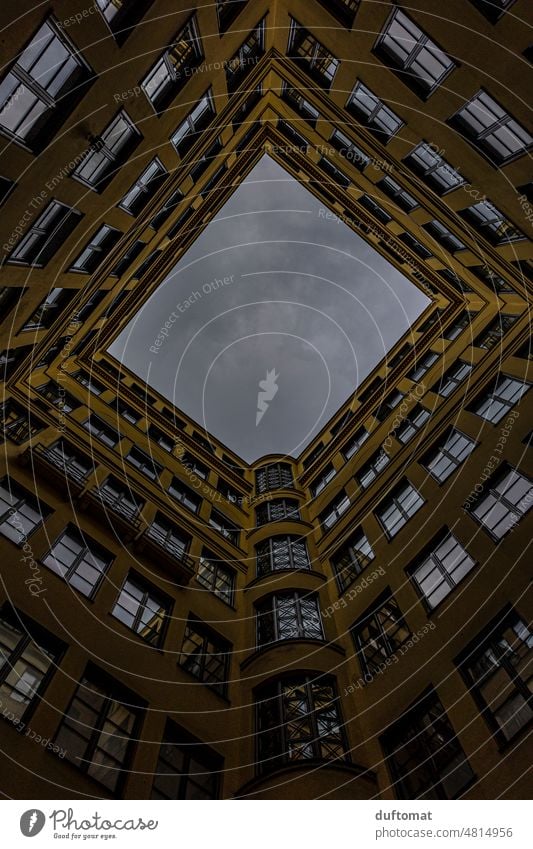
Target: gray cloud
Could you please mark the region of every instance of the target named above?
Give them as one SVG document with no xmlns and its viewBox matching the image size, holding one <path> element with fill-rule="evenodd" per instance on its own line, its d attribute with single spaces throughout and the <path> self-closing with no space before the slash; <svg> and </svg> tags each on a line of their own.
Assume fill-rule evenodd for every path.
<svg viewBox="0 0 533 849">
<path fill-rule="evenodd" d="M 111 353 L 144 379 L 149 372 L 151 385 L 249 462 L 270 451 L 297 455 L 427 306 L 428 298 L 344 223 L 326 219 L 320 202 L 271 159 L 265 155 L 111 348 Z M 279 374 L 278 391 L 258 427 L 254 426 L 259 383 L 272 368 Z M 156 355 L 148 350 L 173 310 L 178 317 Z M 233 277 L 229 286 L 211 287 L 212 281 Z M 195 292 L 199 294 L 186 309 L 183 303 Z"/>
</svg>

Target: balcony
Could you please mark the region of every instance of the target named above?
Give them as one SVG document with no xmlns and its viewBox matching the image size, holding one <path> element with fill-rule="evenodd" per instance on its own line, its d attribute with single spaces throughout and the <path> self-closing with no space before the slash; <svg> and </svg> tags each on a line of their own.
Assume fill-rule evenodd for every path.
<svg viewBox="0 0 533 849">
<path fill-rule="evenodd" d="M 25 465 L 31 464 L 34 468 L 43 473 L 47 482 L 58 484 L 58 492 L 65 500 L 69 500 L 72 495 L 79 495 L 85 486 L 88 475 L 93 471 L 93 467 L 87 459 L 73 454 L 68 455 L 53 446 L 47 446 L 40 443 L 27 449 L 21 456 L 21 462 Z"/>
<path fill-rule="evenodd" d="M 117 498 L 116 494 L 102 487 L 86 491 L 80 501 L 80 508 L 85 509 L 94 509 L 99 516 L 104 516 L 108 521 L 113 531 L 125 542 L 131 542 L 139 532 L 141 521 L 139 515 L 142 504 L 137 504 L 125 498 Z"/>
<path fill-rule="evenodd" d="M 187 585 L 195 574 L 195 562 L 186 552 L 186 546 L 180 539 L 157 526 L 149 525 L 140 535 L 136 537 L 135 544 L 136 549 L 144 554 L 162 568 L 177 584 Z"/>
</svg>

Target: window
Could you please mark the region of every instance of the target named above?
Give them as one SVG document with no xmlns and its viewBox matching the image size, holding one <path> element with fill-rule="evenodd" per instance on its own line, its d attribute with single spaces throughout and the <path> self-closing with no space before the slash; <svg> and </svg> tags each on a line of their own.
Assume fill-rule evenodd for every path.
<svg viewBox="0 0 533 849">
<path fill-rule="evenodd" d="M 109 292 L 104 289 L 96 289 L 89 297 L 76 311 L 73 317 L 73 321 L 80 323 L 84 322 L 86 318 L 90 315 L 105 298 Z M 99 331 L 91 331 L 87 336 L 82 338 L 78 343 L 79 349 L 84 344 L 91 334 L 97 334 Z M 74 350 L 78 351 L 78 347 Z"/>
<path fill-rule="evenodd" d="M 225 32 L 246 4 L 247 0 L 217 0 L 216 5 L 220 32 Z"/>
<path fill-rule="evenodd" d="M 69 584 L 84 595 L 90 598 L 94 597 L 103 578 L 112 561 L 112 555 L 92 540 L 86 537 L 73 526 L 69 525 L 62 533 L 42 560 L 43 564 L 55 572 Z"/>
<path fill-rule="evenodd" d="M 239 546 L 240 536 L 240 529 L 235 526 L 233 522 L 217 510 L 213 509 L 212 508 L 210 517 L 208 521 L 209 526 L 213 528 L 217 531 L 235 546 Z"/>
<path fill-rule="evenodd" d="M 475 340 L 475 345 L 480 348 L 491 349 L 499 343 L 507 331 L 512 327 L 519 317 L 518 315 L 512 315 L 500 313 L 489 327 L 484 330 L 480 337 Z"/>
<path fill-rule="evenodd" d="M 6 438 L 18 445 L 30 439 L 46 426 L 34 416 L 31 411 L 31 406 L 24 408 L 11 399 L 8 399 L 4 404 L 0 404 L 0 424 L 1 430 L 0 437 L 0 441 Z"/>
<path fill-rule="evenodd" d="M 4 321 L 7 317 L 15 305 L 19 306 L 27 288 L 15 286 L 2 286 L 0 289 L 0 321 Z"/>
<path fill-rule="evenodd" d="M 134 261 L 140 254 L 146 246 L 146 243 L 140 240 L 136 240 L 126 251 L 111 272 L 111 275 L 118 277 L 122 276 Z M 118 294 L 112 305 L 114 309 L 123 297 L 124 298 L 130 293 L 124 290 Z"/>
<path fill-rule="evenodd" d="M 512 292 L 513 290 L 512 286 L 502 277 L 496 273 L 486 265 L 480 265 L 478 266 L 469 266 L 468 270 L 474 274 L 484 283 L 488 285 L 492 289 L 498 293 L 503 292 Z"/>
<path fill-rule="evenodd" d="M 436 145 L 425 142 L 420 142 L 405 159 L 405 163 L 435 191 L 440 195 L 444 194 L 457 188 L 465 183 L 465 178 L 443 158 L 437 150 Z"/>
<path fill-rule="evenodd" d="M 124 581 L 121 591 L 113 608 L 112 615 L 137 634 L 145 641 L 153 646 L 160 646 L 163 640 L 167 621 L 171 610 L 171 601 L 148 583 L 136 576 L 130 574 Z"/>
<path fill-rule="evenodd" d="M 278 769 L 288 764 L 311 760 L 329 761 L 348 760 L 337 693 L 334 678 L 326 676 L 295 674 L 264 685 L 256 691 L 257 717 L 258 771 L 262 773 Z"/>
<path fill-rule="evenodd" d="M 55 200 L 51 200 L 44 211 L 30 227 L 18 244 L 9 255 L 8 262 L 19 263 L 41 267 L 45 266 L 74 229 L 82 217 L 79 211 Z"/>
<path fill-rule="evenodd" d="M 350 500 L 343 489 L 336 497 L 320 514 L 319 519 L 324 530 L 329 530 L 350 507 Z"/>
<path fill-rule="evenodd" d="M 531 661 L 533 650 L 533 634 L 530 627 L 516 612 L 512 611 L 489 626 L 464 652 L 458 664 L 470 691 L 488 724 L 502 743 L 510 741 L 528 725 L 533 717 L 533 698 L 531 692 Z"/>
<path fill-rule="evenodd" d="M 361 488 L 365 489 L 370 486 L 372 482 L 376 479 L 381 471 L 387 466 L 390 461 L 390 458 L 383 448 L 375 453 L 369 461 L 362 466 L 357 476 L 357 480 Z"/>
<path fill-rule="evenodd" d="M 132 215 L 135 216 L 144 208 L 160 187 L 168 175 L 168 173 L 158 158 L 156 157 L 142 173 L 133 185 L 119 203 L 119 208 Z"/>
<path fill-rule="evenodd" d="M 213 143 L 204 154 L 195 159 L 195 164 L 190 168 L 189 175 L 194 183 L 198 182 L 204 173 L 209 167 L 211 160 L 215 159 L 222 149 L 222 144 L 219 136 L 217 137 Z M 175 236 L 174 228 L 167 234 L 171 237 Z M 194 212 L 194 208 L 190 207 L 191 213 Z M 174 227 L 176 227 L 178 222 L 175 223 Z"/>
<path fill-rule="evenodd" d="M 124 163 L 142 137 L 126 112 L 120 111 L 105 128 L 101 135 L 93 139 L 92 145 L 83 159 L 73 172 L 72 176 L 94 189 L 102 190 Z"/>
<path fill-rule="evenodd" d="M 424 500 L 415 488 L 407 481 L 405 481 L 391 493 L 391 494 L 379 507 L 376 512 L 377 517 L 389 538 L 394 537 L 398 532 L 409 520 L 424 504 Z"/>
<path fill-rule="evenodd" d="M 138 736 L 141 714 L 139 699 L 112 679 L 90 666 L 85 676 L 79 684 L 58 730 L 54 742 L 65 751 L 65 757 L 83 771 L 113 792 L 118 789 L 123 770 L 128 766 L 132 748 Z"/>
<path fill-rule="evenodd" d="M 189 619 L 185 630 L 179 662 L 180 666 L 221 695 L 225 695 L 227 689 L 231 644 L 214 631 L 196 619 Z"/>
<path fill-rule="evenodd" d="M 157 230 L 172 214 L 177 207 L 178 207 L 184 196 L 181 190 L 178 189 L 170 195 L 163 205 L 150 222 L 151 227 Z"/>
<path fill-rule="evenodd" d="M 404 620 L 398 605 L 388 589 L 385 594 L 381 595 L 352 627 L 351 631 L 363 675 L 372 677 L 382 671 L 384 661 L 393 655 L 410 636 L 410 631 Z"/>
<path fill-rule="evenodd" d="M 275 593 L 256 605 L 257 639 L 257 645 L 262 648 L 278 641 L 289 639 L 315 639 L 322 640 L 324 636 L 322 626 L 318 598 L 315 594 L 296 592 Z"/>
<path fill-rule="evenodd" d="M 128 462 L 144 475 L 152 480 L 154 480 L 160 476 L 163 471 L 163 466 L 155 461 L 148 455 L 136 447 L 131 448 L 126 458 Z"/>
<path fill-rule="evenodd" d="M 370 163 L 370 157 L 366 154 L 348 137 L 338 130 L 334 130 L 330 140 L 331 143 L 339 153 L 361 171 Z"/>
<path fill-rule="evenodd" d="M 482 493 L 469 511 L 489 532 L 495 539 L 499 540 L 515 527 L 520 520 L 530 510 L 533 500 L 533 485 L 529 479 L 513 468 L 508 467 L 506 471 L 495 476 L 486 484 Z"/>
<path fill-rule="evenodd" d="M 391 198 L 403 211 L 410 212 L 415 209 L 419 205 L 417 200 L 398 183 L 390 177 L 386 176 L 377 183 L 377 185 L 387 197 Z"/>
<path fill-rule="evenodd" d="M 449 268 L 446 268 L 438 270 L 437 274 L 456 290 L 463 293 L 473 291 L 469 285 L 453 271 Z"/>
<path fill-rule="evenodd" d="M 398 429 L 396 434 L 399 441 L 405 444 L 419 431 L 421 431 L 431 415 L 430 411 L 418 405 L 411 412 L 404 420 Z"/>
<path fill-rule="evenodd" d="M 235 575 L 233 571 L 226 566 L 225 562 L 218 559 L 213 555 L 208 552 L 204 552 L 198 563 L 196 579 L 200 584 L 224 602 L 231 605 L 233 601 L 233 597 L 235 581 Z"/>
<path fill-rule="evenodd" d="M 112 476 L 110 476 L 105 481 L 97 490 L 97 495 L 101 502 L 123 518 L 131 522 L 135 521 L 140 511 L 144 505 L 144 501 L 130 490 L 127 486 Z"/>
<path fill-rule="evenodd" d="M 418 359 L 416 366 L 407 374 L 407 378 L 415 382 L 419 381 L 439 358 L 439 354 L 432 351 L 428 351 Z"/>
<path fill-rule="evenodd" d="M 240 506 L 244 498 L 239 491 L 226 481 L 219 476 L 217 490 L 224 500 L 231 504 L 234 504 Z"/>
<path fill-rule="evenodd" d="M 398 797 L 402 799 L 455 799 L 475 777 L 441 703 L 434 691 L 430 690 L 424 698 L 419 700 L 398 720 L 392 725 L 382 738 L 383 746 L 395 784 Z"/>
<path fill-rule="evenodd" d="M 0 176 L 0 207 L 6 201 L 11 192 L 15 186 L 15 182 L 9 178 Z M 1 112 L 0 117 L 1 119 Z"/>
<path fill-rule="evenodd" d="M 4 715 L 13 714 L 16 721 L 20 723 L 35 705 L 49 680 L 63 648 L 57 639 L 44 630 L 41 626 L 37 626 L 21 617 L 19 613 L 6 604 L 0 611 L 0 696 Z"/>
<path fill-rule="evenodd" d="M 263 18 L 250 33 L 237 52 L 229 61 L 226 65 L 226 79 L 228 91 L 230 94 L 236 90 L 244 79 L 257 63 L 260 59 L 264 52 L 265 46 L 265 22 Z"/>
<path fill-rule="evenodd" d="M 405 122 L 389 108 L 369 89 L 358 80 L 347 104 L 347 108 L 386 143 L 397 133 Z"/>
<path fill-rule="evenodd" d="M 256 518 L 257 526 L 261 526 L 270 522 L 284 520 L 294 520 L 298 521 L 300 519 L 299 506 L 297 500 L 281 498 L 267 501 L 256 508 Z"/>
<path fill-rule="evenodd" d="M 443 397 L 449 397 L 456 389 L 470 374 L 472 370 L 472 365 L 459 360 L 443 376 L 437 389 L 437 393 Z"/>
<path fill-rule="evenodd" d="M 117 397 L 115 401 L 117 414 L 126 421 L 134 425 L 140 420 L 141 416 L 137 411 Z"/>
<path fill-rule="evenodd" d="M 59 409 L 64 413 L 69 413 L 76 409 L 80 406 L 80 402 L 69 393 L 66 392 L 61 385 L 51 380 L 36 389 L 37 392 Z"/>
<path fill-rule="evenodd" d="M 288 47 L 288 55 L 308 72 L 325 90 L 329 90 L 340 62 L 306 29 L 291 18 L 291 24 Z"/>
<path fill-rule="evenodd" d="M 256 489 L 258 493 L 263 493 L 273 489 L 290 488 L 294 487 L 293 480 L 292 469 L 289 464 L 281 463 L 274 463 L 259 469 L 256 473 Z"/>
<path fill-rule="evenodd" d="M 295 536 L 276 536 L 263 541 L 256 546 L 256 561 L 258 578 L 271 572 L 292 569 L 311 569 L 305 540 Z"/>
<path fill-rule="evenodd" d="M 48 462 L 52 464 L 57 468 L 62 470 L 69 479 L 83 483 L 94 468 L 93 462 L 78 450 L 69 445 L 64 439 L 60 439 L 51 446 L 47 446 L 43 449 L 42 454 Z"/>
<path fill-rule="evenodd" d="M 398 237 L 401 242 L 402 242 L 419 256 L 424 259 L 427 259 L 432 256 L 431 251 L 421 242 L 409 233 L 405 232 Z"/>
<path fill-rule="evenodd" d="M 320 3 L 346 27 L 351 29 L 355 16 L 356 12 L 360 4 L 360 0 L 319 0 Z"/>
<path fill-rule="evenodd" d="M 298 90 L 293 88 L 284 82 L 282 92 L 282 97 L 310 126 L 315 127 L 320 115 L 319 111 L 307 100 L 302 96 Z"/>
<path fill-rule="evenodd" d="M 194 144 L 203 130 L 207 127 L 216 114 L 213 104 L 211 90 L 210 88 L 185 119 L 178 127 L 171 137 L 171 141 L 180 157 L 184 156 Z"/>
<path fill-rule="evenodd" d="M 83 427 L 94 437 L 109 447 L 113 447 L 120 441 L 120 436 L 118 432 L 110 426 L 93 414 L 91 414 L 87 420 L 83 423 Z"/>
<path fill-rule="evenodd" d="M 189 510 L 194 513 L 198 512 L 202 501 L 201 497 L 180 480 L 174 476 L 168 490 L 168 491 L 171 496 Z"/>
<path fill-rule="evenodd" d="M 0 126 L 7 135 L 33 146 L 38 143 L 40 135 L 48 129 L 57 106 L 66 107 L 67 95 L 75 91 L 81 95 L 80 83 L 89 77 L 89 69 L 81 55 L 60 30 L 51 18 L 43 23 L 30 42 L 18 55 L 17 59 L 1 82 L 0 109 Z"/>
<path fill-rule="evenodd" d="M 347 460 L 356 454 L 370 435 L 369 431 L 365 428 L 361 427 L 346 445 L 343 450 L 343 457 Z"/>
<path fill-rule="evenodd" d="M 336 471 L 332 464 L 328 464 L 319 477 L 318 477 L 309 485 L 314 498 L 318 495 L 336 475 Z"/>
<path fill-rule="evenodd" d="M 18 545 L 24 543 L 29 536 L 39 527 L 50 512 L 49 508 L 27 491 L 11 478 L 5 476 L 0 483 L 0 533 Z"/>
<path fill-rule="evenodd" d="M 451 252 L 453 253 L 457 251 L 466 249 L 466 245 L 446 227 L 437 220 L 433 220 L 428 223 L 421 226 L 441 245 Z"/>
<path fill-rule="evenodd" d="M 182 465 L 197 476 L 205 480 L 208 476 L 209 472 L 208 468 L 198 460 L 197 460 L 195 456 L 184 450 L 180 455 L 178 455 Z"/>
<path fill-rule="evenodd" d="M 363 207 L 377 218 L 382 223 L 386 224 L 392 221 L 392 216 L 372 198 L 368 195 L 364 194 L 359 198 L 359 202 Z"/>
<path fill-rule="evenodd" d="M 20 331 L 36 331 L 49 328 L 60 314 L 66 307 L 76 293 L 76 290 L 71 290 L 59 288 L 54 288 L 49 293 L 41 302 L 33 314 L 26 321 Z"/>
<path fill-rule="evenodd" d="M 487 199 L 464 209 L 461 213 L 464 218 L 468 221 L 484 236 L 494 245 L 500 245 L 525 239 L 524 234 L 509 221 L 502 212 L 498 209 Z"/>
<path fill-rule="evenodd" d="M 464 330 L 470 325 L 472 320 L 471 313 L 465 311 L 449 326 L 445 330 L 442 335 L 444 339 L 451 341 L 459 337 Z"/>
<path fill-rule="evenodd" d="M 172 453 L 175 445 L 174 439 L 153 425 L 150 425 L 148 429 L 148 434 L 150 441 L 154 442 L 165 451 Z"/>
<path fill-rule="evenodd" d="M 485 90 L 481 90 L 450 119 L 450 123 L 470 141 L 490 158 L 497 165 L 505 164 L 516 157 L 521 155 L 530 149 L 533 144 L 533 137 L 502 107 Z"/>
<path fill-rule="evenodd" d="M 494 424 L 498 423 L 511 409 L 519 403 L 530 387 L 528 383 L 502 375 L 492 383 L 486 391 L 475 400 L 469 409 L 477 415 Z"/>
<path fill-rule="evenodd" d="M 96 5 L 99 9 L 101 14 L 109 27 L 116 41 L 120 45 L 125 41 L 150 4 L 151 0 L 96 0 Z"/>
<path fill-rule="evenodd" d="M 321 157 L 317 165 L 330 177 L 332 181 L 344 188 L 348 188 L 351 182 L 349 178 L 341 171 L 334 166 L 331 161 L 324 157 Z M 322 184 L 330 185 L 330 180 L 326 181 L 323 181 Z"/>
<path fill-rule="evenodd" d="M 515 1 L 516 0 L 470 0 L 490 22 L 494 24 L 509 10 Z"/>
<path fill-rule="evenodd" d="M 152 799 L 163 800 L 176 799 L 189 800 L 198 800 L 217 799 L 219 795 L 219 778 L 223 768 L 223 759 L 205 744 L 198 741 L 174 723 L 168 720 L 159 752 L 151 794 Z"/>
<path fill-rule="evenodd" d="M 73 263 L 70 270 L 92 274 L 112 250 L 119 240 L 122 234 L 121 232 L 106 224 L 102 224 L 85 247 L 82 252 Z"/>
<path fill-rule="evenodd" d="M 455 66 L 453 60 L 415 23 L 401 9 L 395 9 L 389 18 L 385 27 L 376 44 L 376 53 L 394 68 L 405 73 L 405 80 L 411 87 L 425 95 L 433 93 Z"/>
<path fill-rule="evenodd" d="M 404 396 L 399 390 L 395 390 L 387 396 L 387 397 L 373 413 L 374 418 L 381 422 L 385 420 L 390 413 L 400 404 Z"/>
<path fill-rule="evenodd" d="M 356 579 L 374 558 L 374 552 L 366 536 L 360 527 L 340 549 L 336 552 L 332 558 L 332 562 L 340 593 L 344 592 Z"/>
<path fill-rule="evenodd" d="M 4 380 L 8 379 L 14 372 L 25 358 L 35 348 L 32 344 L 4 350 L 0 354 L 0 373 Z"/>
<path fill-rule="evenodd" d="M 176 37 L 171 45 L 159 59 L 141 83 L 142 90 L 155 108 L 159 109 L 167 105 L 183 86 L 203 57 L 203 53 L 196 23 L 196 19 L 193 16 Z"/>
<path fill-rule="evenodd" d="M 438 543 L 413 567 L 408 570 L 410 577 L 429 610 L 436 608 L 455 588 L 474 567 L 476 563 L 456 538 L 450 532 L 445 532 Z"/>
<path fill-rule="evenodd" d="M 183 531 L 166 518 L 164 514 L 158 512 L 154 520 L 145 531 L 146 537 L 156 543 L 163 548 L 177 559 L 182 560 L 185 556 L 190 544 L 190 537 L 186 535 Z"/>
</svg>

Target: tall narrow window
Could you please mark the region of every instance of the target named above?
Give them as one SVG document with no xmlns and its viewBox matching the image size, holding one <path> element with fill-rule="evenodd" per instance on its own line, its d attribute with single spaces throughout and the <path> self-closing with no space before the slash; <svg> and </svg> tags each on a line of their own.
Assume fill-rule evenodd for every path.
<svg viewBox="0 0 533 849">
<path fill-rule="evenodd" d="M 348 761 L 343 726 L 335 681 L 331 676 L 308 675 L 297 673 L 265 685 L 256 690 L 258 759 L 258 771 L 263 773 L 275 770 L 288 764 L 311 760 L 324 761 Z"/>
<path fill-rule="evenodd" d="M 391 459 L 384 449 L 381 449 L 373 455 L 370 460 L 363 465 L 356 476 L 358 482 L 361 488 L 365 489 L 370 486 L 372 482 L 376 479 L 382 470 L 387 466 Z"/>
<path fill-rule="evenodd" d="M 464 434 L 453 428 L 443 442 L 429 451 L 422 460 L 422 463 L 439 483 L 443 483 L 467 458 L 476 446 L 475 441 L 471 439 Z"/>
<path fill-rule="evenodd" d="M 431 689 L 423 699 L 418 699 L 408 711 L 388 729 L 382 738 L 382 743 L 395 783 L 397 795 L 402 799 L 455 799 L 472 780 L 474 776 L 452 726 L 436 693 Z"/>
<path fill-rule="evenodd" d="M 196 740 L 172 722 L 168 720 L 160 749 L 154 776 L 151 798 L 159 800 L 200 800 L 215 799 L 219 798 L 220 778 L 223 768 L 223 759 L 207 745 Z"/>
<path fill-rule="evenodd" d="M 511 740 L 530 724 L 533 717 L 533 700 L 530 669 L 533 656 L 533 632 L 524 619 L 513 611 L 491 623 L 484 633 L 477 637 L 462 654 L 458 666 L 466 680 L 470 692 L 477 703 L 485 719 L 501 744 Z"/>
<path fill-rule="evenodd" d="M 322 526 L 324 530 L 329 530 L 350 507 L 350 500 L 345 491 L 343 489 L 321 513 L 319 517 Z"/>
<path fill-rule="evenodd" d="M 533 484 L 527 477 L 521 474 L 515 468 L 508 467 L 505 471 L 494 476 L 485 486 L 483 491 L 469 511 L 486 529 L 494 539 L 499 540 L 513 529 L 518 523 L 529 511 L 533 503 Z"/>
<path fill-rule="evenodd" d="M 374 553 L 370 543 L 362 529 L 360 527 L 337 552 L 333 556 L 331 560 L 335 573 L 340 593 L 344 592 L 351 585 L 374 558 Z"/>
<path fill-rule="evenodd" d="M 291 18 L 291 24 L 288 47 L 288 55 L 308 72 L 325 90 L 329 90 L 339 65 L 339 60 L 332 55 L 312 34 L 295 20 Z"/>
<path fill-rule="evenodd" d="M 220 560 L 208 552 L 204 552 L 202 556 L 199 560 L 196 576 L 196 580 L 205 588 L 227 604 L 232 604 L 235 581 L 235 573 L 227 566 L 225 562 Z"/>
<path fill-rule="evenodd" d="M 203 130 L 207 127 L 214 117 L 216 113 L 214 107 L 210 88 L 184 120 L 180 124 L 171 137 L 171 141 L 179 155 L 183 157 L 198 139 Z"/>
<path fill-rule="evenodd" d="M 90 667 L 79 685 L 61 722 L 54 742 L 65 751 L 66 759 L 110 790 L 117 790 L 131 757 L 132 749 L 138 736 L 141 714 L 140 699 L 94 667 Z"/>
<path fill-rule="evenodd" d="M 203 58 L 203 53 L 195 16 L 192 17 L 175 38 L 173 42 L 155 64 L 140 84 L 143 90 L 155 109 L 160 109 L 169 103 L 172 98 L 180 91 Z"/>
<path fill-rule="evenodd" d="M 102 261 L 118 242 L 122 234 L 121 232 L 106 224 L 102 224 L 85 247 L 82 252 L 73 263 L 70 270 L 88 273 L 93 273 L 98 267 Z"/>
<path fill-rule="evenodd" d="M 231 644 L 214 631 L 195 618 L 190 618 L 187 624 L 184 635 L 179 662 L 180 666 L 221 695 L 225 695 L 227 689 L 229 664 L 231 652 Z"/>
<path fill-rule="evenodd" d="M 404 620 L 399 606 L 388 589 L 385 594 L 380 596 L 352 627 L 351 631 L 363 674 L 372 676 L 382 671 L 384 662 L 396 652 L 406 640 L 410 637 L 411 633 Z"/>
<path fill-rule="evenodd" d="M 4 715 L 13 713 L 14 721 L 20 722 L 35 705 L 43 691 L 53 671 L 63 647 L 61 643 L 41 627 L 23 619 L 10 605 L 6 604 L 0 611 L 0 696 Z"/>
<path fill-rule="evenodd" d="M 229 61 L 226 65 L 226 79 L 228 91 L 231 93 L 237 89 L 259 61 L 265 50 L 265 21 L 263 18 L 250 33 L 237 52 Z"/>
</svg>

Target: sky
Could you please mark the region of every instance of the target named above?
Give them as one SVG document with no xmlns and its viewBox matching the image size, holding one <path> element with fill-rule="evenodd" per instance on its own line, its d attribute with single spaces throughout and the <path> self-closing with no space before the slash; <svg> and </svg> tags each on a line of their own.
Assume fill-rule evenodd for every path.
<svg viewBox="0 0 533 849">
<path fill-rule="evenodd" d="M 272 452 L 297 456 L 429 304 L 425 295 L 270 157 L 264 156 L 108 350 L 140 377 L 248 463 Z"/>
</svg>

